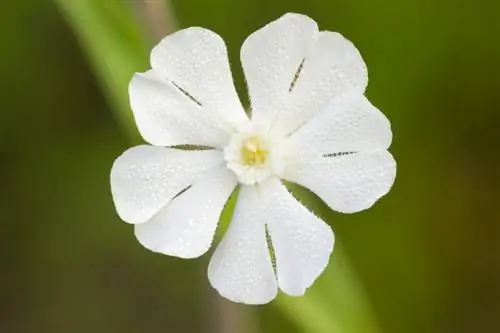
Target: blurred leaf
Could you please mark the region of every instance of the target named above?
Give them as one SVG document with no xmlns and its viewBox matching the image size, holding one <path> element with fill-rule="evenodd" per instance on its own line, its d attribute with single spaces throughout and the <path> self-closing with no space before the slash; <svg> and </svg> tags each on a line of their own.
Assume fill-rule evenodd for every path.
<svg viewBox="0 0 500 333">
<path fill-rule="evenodd" d="M 127 132 L 137 134 L 128 101 L 128 85 L 133 73 L 143 70 L 147 67 L 149 50 L 147 41 L 130 9 L 125 2 L 117 1 L 88 0 L 54 0 L 65 16 L 69 24 L 75 32 L 96 74 L 100 80 L 104 91 L 117 116 L 118 121 Z"/>
<path fill-rule="evenodd" d="M 295 322 L 302 332 L 313 333 L 327 333 L 331 332 L 346 333 L 370 333 L 381 332 L 371 310 L 369 302 L 357 278 L 354 273 L 346 256 L 341 247 L 337 244 L 331 259 L 329 267 L 304 296 L 294 298 L 281 294 L 274 303 L 289 316 L 291 321 Z"/>
<path fill-rule="evenodd" d="M 330 259 L 330 263 L 324 272 L 307 292 L 304 296 L 297 298 L 288 297 L 283 295 L 277 299 L 276 304 L 287 313 L 294 322 L 305 332 L 327 333 L 331 332 L 348 333 L 371 333 L 380 332 L 380 328 L 363 285 L 354 271 L 348 256 L 337 239 L 333 253 Z M 331 221 L 334 214 L 320 199 L 307 189 L 296 184 L 285 182 L 286 186 L 298 200 L 325 221 Z"/>
</svg>

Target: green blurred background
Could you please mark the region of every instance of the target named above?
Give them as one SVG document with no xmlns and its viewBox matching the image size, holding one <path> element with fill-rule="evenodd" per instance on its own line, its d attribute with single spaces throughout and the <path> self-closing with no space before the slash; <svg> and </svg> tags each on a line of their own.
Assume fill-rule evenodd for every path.
<svg viewBox="0 0 500 333">
<path fill-rule="evenodd" d="M 447 333 L 500 332 L 500 49 L 499 3 L 494 1 L 426 0 L 272 0 L 134 0 L 39 0 L 3 1 L 0 5 L 0 34 L 2 43 L 0 61 L 0 208 L 1 214 L 0 333 L 104 332 L 247 333 L 273 332 L 312 333 Z M 304 13 L 315 19 L 322 29 L 339 31 L 356 44 L 367 62 L 370 74 L 369 98 L 386 113 L 393 125 L 394 139 L 391 149 L 398 162 L 398 176 L 391 192 L 368 211 L 348 216 L 332 212 L 314 197 L 302 196 L 309 206 L 330 222 L 337 236 L 337 246 L 329 267 L 303 298 L 280 297 L 268 306 L 254 307 L 231 304 L 210 288 L 206 275 L 209 254 L 197 260 L 181 260 L 151 253 L 137 244 L 130 225 L 120 222 L 113 208 L 109 187 L 109 172 L 113 159 L 140 140 L 132 121 L 127 98 L 127 84 L 133 72 L 146 70 L 149 50 L 161 37 L 179 28 L 195 25 L 211 29 L 223 36 L 227 43 L 239 92 L 245 94 L 238 53 L 246 35 L 289 11 Z"/>
</svg>

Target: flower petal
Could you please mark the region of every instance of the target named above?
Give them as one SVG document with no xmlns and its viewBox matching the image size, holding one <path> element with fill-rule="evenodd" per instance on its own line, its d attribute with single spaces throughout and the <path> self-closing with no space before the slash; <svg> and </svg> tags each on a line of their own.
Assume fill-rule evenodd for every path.
<svg viewBox="0 0 500 333">
<path fill-rule="evenodd" d="M 244 43 L 240 53 L 252 104 L 253 118 L 258 122 L 272 127 L 275 132 L 287 134 L 292 132 L 324 108 L 334 97 L 354 92 L 363 93 L 368 81 L 366 66 L 359 52 L 352 43 L 338 33 L 327 31 L 319 32 L 316 23 L 306 16 L 297 14 L 287 14 L 250 35 Z"/>
<path fill-rule="evenodd" d="M 248 119 L 242 107 L 234 86 L 229 63 L 226 46 L 222 38 L 217 34 L 209 30 L 197 27 L 191 27 L 174 33 L 164 38 L 152 51 L 150 60 L 153 69 L 166 79 L 182 89 L 203 106 L 208 108 L 212 114 L 216 114 L 220 117 L 226 119 L 233 127 Z"/>
<path fill-rule="evenodd" d="M 310 42 L 302 68 L 291 93 L 289 108 L 283 108 L 277 117 L 275 129 L 288 134 L 309 120 L 328 105 L 333 98 L 348 94 L 363 94 L 368 83 L 367 68 L 359 52 L 353 44 L 339 33 L 327 31 L 322 31 L 315 35 Z"/>
<path fill-rule="evenodd" d="M 218 147 L 223 145 L 229 140 L 231 129 L 226 120 L 206 108 L 197 104 L 171 83 L 161 78 L 158 73 L 151 70 L 143 74 L 136 74 L 132 79 L 129 86 L 130 101 L 136 123 L 143 138 L 152 145 L 165 146 L 191 144 Z"/>
<path fill-rule="evenodd" d="M 296 14 L 287 14 L 272 22 L 250 35 L 245 41 L 241 49 L 241 60 L 247 83 L 252 106 L 252 117 L 256 122 L 270 125 L 283 103 L 287 102 L 285 98 L 289 96 L 289 91 L 295 74 L 306 55 L 308 43 L 318 31 L 317 24 L 310 18 L 304 15 Z"/>
<path fill-rule="evenodd" d="M 173 200 L 146 223 L 135 225 L 135 235 L 141 244 L 152 251 L 183 258 L 193 258 L 198 257 L 205 253 L 211 245 L 220 215 L 224 206 L 237 183 L 236 178 L 224 165 L 218 170 L 195 184 Z"/>
<path fill-rule="evenodd" d="M 250 304 L 262 304 L 270 302 L 277 295 L 277 284 L 272 265 L 266 238 L 264 217 L 261 213 L 260 197 L 257 186 L 242 186 L 239 195 L 232 221 L 226 234 L 213 255 L 208 268 L 208 277 L 211 284 L 222 296 L 232 301 Z"/>
<path fill-rule="evenodd" d="M 266 220 L 276 259 L 277 276 L 280 289 L 286 293 L 294 296 L 303 295 L 306 291 L 327 266 L 334 243 L 334 235 L 330 227 L 301 204 L 291 195 L 283 184 L 277 179 L 264 184 L 262 189 Z"/>
<path fill-rule="evenodd" d="M 396 163 L 389 151 L 380 151 L 376 152 L 362 152 L 334 157 L 314 156 L 310 155 L 301 159 L 296 159 L 287 165 L 283 178 L 301 185 L 309 189 L 320 197 L 334 210 L 345 213 L 351 213 L 370 208 L 377 200 L 388 192 L 394 182 L 396 171 Z"/>
<path fill-rule="evenodd" d="M 369 102 L 365 96 L 356 94 L 334 99 L 327 107 L 296 132 L 291 135 L 290 139 L 291 145 L 297 154 L 319 154 L 323 155 L 330 154 L 361 151 L 384 150 L 390 146 L 392 139 L 391 125 L 385 115 Z"/>
<path fill-rule="evenodd" d="M 218 150 L 186 151 L 169 148 L 146 146 L 135 146 L 128 150 L 116 159 L 112 167 L 110 179 L 113 198 L 117 211 L 122 220 L 131 223 L 142 223 L 147 221 L 181 191 L 203 178 L 207 171 L 223 163 L 222 153 Z"/>
</svg>

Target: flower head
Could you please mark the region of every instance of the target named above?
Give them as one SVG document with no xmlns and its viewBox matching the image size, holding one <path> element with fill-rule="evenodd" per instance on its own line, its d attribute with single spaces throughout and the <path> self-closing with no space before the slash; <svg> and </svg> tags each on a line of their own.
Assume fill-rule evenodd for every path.
<svg viewBox="0 0 500 333">
<path fill-rule="evenodd" d="M 208 270 L 209 283 L 223 296 L 233 301 L 254 304 L 267 303 L 276 296 L 278 288 L 290 295 L 302 295 L 327 266 L 334 243 L 334 235 L 329 226 L 297 201 L 280 181 L 285 180 L 302 185 L 318 195 L 333 210 L 350 213 L 367 209 L 388 192 L 394 181 L 397 165 L 388 150 L 392 137 L 389 120 L 363 96 L 368 81 L 365 63 L 353 44 L 337 33 L 319 30 L 315 22 L 305 15 L 287 14 L 249 36 L 241 48 L 241 58 L 251 102 L 251 117 L 247 116 L 234 88 L 225 45 L 217 34 L 202 28 L 190 28 L 176 32 L 162 40 L 151 52 L 151 70 L 133 77 L 129 90 L 131 104 L 139 131 L 148 144 L 131 148 L 116 159 L 111 171 L 111 188 L 117 212 L 124 221 L 134 224 L 136 237 L 145 247 L 153 251 L 183 258 L 199 257 L 210 248 L 221 211 L 236 186 L 240 185 L 239 196 L 229 228 L 212 256 Z M 205 149 L 193 150 L 181 149 L 184 144 Z"/>
</svg>

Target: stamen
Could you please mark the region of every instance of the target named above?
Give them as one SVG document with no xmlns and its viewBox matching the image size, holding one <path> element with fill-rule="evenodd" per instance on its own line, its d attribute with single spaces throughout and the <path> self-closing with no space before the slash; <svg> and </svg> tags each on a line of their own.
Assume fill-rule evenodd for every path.
<svg viewBox="0 0 500 333">
<path fill-rule="evenodd" d="M 228 168 L 232 170 L 236 175 L 240 184 L 250 185 L 262 182 L 267 178 L 274 174 L 279 175 L 282 171 L 283 162 L 282 160 L 281 151 L 278 146 L 273 146 L 266 133 L 250 133 L 235 133 L 232 137 L 228 146 L 224 148 L 224 158 L 227 164 Z"/>
<path fill-rule="evenodd" d="M 248 138 L 243 142 L 241 150 L 241 155 L 243 160 L 243 164 L 247 165 L 256 166 L 260 166 L 266 163 L 267 157 L 269 151 L 263 146 L 258 137 L 254 136 Z"/>
</svg>

